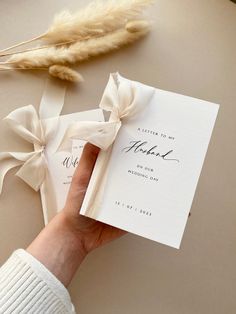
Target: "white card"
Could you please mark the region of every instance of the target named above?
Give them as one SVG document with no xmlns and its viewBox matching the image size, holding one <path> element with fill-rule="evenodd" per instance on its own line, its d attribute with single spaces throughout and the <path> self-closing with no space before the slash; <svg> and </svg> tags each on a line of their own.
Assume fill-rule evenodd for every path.
<svg viewBox="0 0 236 314">
<path fill-rule="evenodd" d="M 99 161 L 97 163 L 80 213 L 108 224 L 173 247 L 179 248 L 204 160 L 217 114 L 219 106 L 209 102 L 161 90 L 155 88 L 155 93 L 149 104 L 133 119 L 123 124 L 113 145 L 112 152 L 107 167 L 107 177 L 102 202 L 96 210 L 96 216 L 86 213 L 86 208 L 90 199 Z M 146 88 L 142 83 L 133 82 L 139 89 Z"/>
<path fill-rule="evenodd" d="M 81 156 L 82 152 L 85 142 L 79 140 L 73 141 L 73 148 L 71 153 L 62 151 L 56 151 L 69 125 L 77 121 L 91 120 L 92 121 L 104 121 L 103 113 L 101 109 L 93 110 L 75 113 L 59 116 L 59 118 L 52 118 L 43 120 L 44 125 L 46 122 L 48 125 L 53 124 L 55 120 L 58 120 L 58 125 L 56 133 L 52 140 L 47 143 L 45 154 L 52 183 L 55 194 L 57 206 L 56 211 L 60 211 L 64 206 L 70 185 L 73 174 Z M 69 138 L 68 141 L 72 141 Z"/>
</svg>

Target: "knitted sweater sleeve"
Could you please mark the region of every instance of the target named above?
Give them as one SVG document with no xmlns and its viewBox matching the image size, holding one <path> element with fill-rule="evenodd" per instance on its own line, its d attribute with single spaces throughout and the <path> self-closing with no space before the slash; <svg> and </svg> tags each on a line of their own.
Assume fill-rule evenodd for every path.
<svg viewBox="0 0 236 314">
<path fill-rule="evenodd" d="M 49 314 L 67 314 L 75 313 L 68 291 L 58 279 L 43 265 L 31 255 L 20 248 L 19 250 L 15 251 L 7 261 L 0 269 L 0 314 L 19 314 L 17 313 L 26 314 L 42 314 L 40 313 Z"/>
</svg>

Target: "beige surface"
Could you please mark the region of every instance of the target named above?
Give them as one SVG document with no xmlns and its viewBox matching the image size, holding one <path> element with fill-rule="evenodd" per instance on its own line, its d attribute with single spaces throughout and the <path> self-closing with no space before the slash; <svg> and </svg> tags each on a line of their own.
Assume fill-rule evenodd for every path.
<svg viewBox="0 0 236 314">
<path fill-rule="evenodd" d="M 118 70 L 125 76 L 164 89 L 220 103 L 221 108 L 191 211 L 192 215 L 187 226 L 181 250 L 172 249 L 133 235 L 129 235 L 103 248 L 93 252 L 82 265 L 70 288 L 73 301 L 79 313 L 88 314 L 221 314 L 234 314 L 236 310 L 236 147 L 236 41 L 236 5 L 228 0 L 158 0 L 151 13 L 156 22 L 151 35 L 140 43 L 109 56 L 100 58 L 82 65 L 80 69 L 86 80 L 83 85 L 69 89 L 63 114 L 96 107 L 110 72 Z M 0 201 L 0 262 L 4 261 L 13 249 L 26 246 L 35 236 L 43 226 L 43 222 L 39 196 L 15 176 L 13 171 L 7 178 Z M 45 30 L 54 13 L 66 7 L 74 9 L 88 1 L 64 0 L 0 0 L 0 48 L 31 37 Z M 38 106 L 43 89 L 46 74 L 29 73 L 0 74 L 0 119 L 15 108 L 31 103 Z M 13 135 L 0 124 L 0 150 L 9 149 L 7 137 Z M 18 149 L 18 143 L 15 139 L 11 149 Z"/>
</svg>

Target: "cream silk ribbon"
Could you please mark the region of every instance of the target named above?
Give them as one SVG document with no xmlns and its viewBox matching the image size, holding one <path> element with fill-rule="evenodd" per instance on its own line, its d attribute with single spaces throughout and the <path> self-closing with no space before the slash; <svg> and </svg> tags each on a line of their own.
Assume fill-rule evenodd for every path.
<svg viewBox="0 0 236 314">
<path fill-rule="evenodd" d="M 89 196 L 86 196 L 83 206 L 86 206 L 85 215 L 96 219 L 96 214 L 99 210 L 104 192 L 104 187 L 107 175 L 107 166 L 112 150 L 112 146 L 121 127 L 124 122 L 130 120 L 135 119 L 136 115 L 146 108 L 155 92 L 155 88 L 143 84 L 126 79 L 117 73 L 111 74 L 100 103 L 99 107 L 104 110 L 110 112 L 110 117 L 108 122 L 101 122 L 85 121 L 72 124 L 67 130 L 58 150 L 67 151 L 71 151 L 72 145 L 72 141 L 68 141 L 68 138 L 80 140 L 84 140 L 99 147 L 102 150 L 99 155 L 89 186 Z"/>
<path fill-rule="evenodd" d="M 6 152 L 0 153 L 0 193 L 1 193 L 3 181 L 6 174 L 9 170 L 20 165 L 17 175 L 28 184 L 37 192 L 40 188 L 45 225 L 55 214 L 56 204 L 55 195 L 51 181 L 44 152 L 46 144 L 53 138 L 54 131 L 56 132 L 58 119 L 53 119 L 53 123 L 42 123 L 42 120 L 54 117 L 59 117 L 61 111 L 64 103 L 65 87 L 58 85 L 54 82 L 48 81 L 46 89 L 41 101 L 39 111 L 39 117 L 33 106 L 28 106 L 17 109 L 8 115 L 5 119 L 11 129 L 19 136 L 33 145 L 34 149 L 30 152 Z M 107 166 L 111 153 L 113 143 L 123 122 L 135 118 L 136 114 L 145 108 L 148 104 L 154 93 L 155 89 L 126 79 L 116 73 L 111 74 L 100 104 L 101 108 L 111 113 L 108 122 L 104 122 L 84 121 L 73 124 L 67 130 L 60 146 L 58 150 L 66 150 L 71 151 L 72 147 L 72 141 L 68 141 L 68 137 L 72 139 L 78 139 L 87 141 L 101 148 L 97 163 L 90 185 L 91 192 L 87 207 L 86 215 L 92 216 L 92 212 L 99 209 L 104 189 L 105 180 L 107 175 Z"/>
<path fill-rule="evenodd" d="M 41 190 L 42 201 L 45 225 L 55 213 L 55 199 L 44 153 L 45 148 L 48 142 L 52 138 L 57 126 L 57 120 L 56 118 L 54 124 L 45 123 L 43 128 L 41 120 L 59 116 L 64 103 L 65 86 L 48 79 L 46 86 L 45 91 L 40 104 L 39 115 L 34 107 L 31 105 L 19 108 L 10 113 L 4 120 L 8 125 L 17 135 L 33 145 L 33 150 L 30 152 L 4 152 L 0 153 L 0 192 L 1 194 L 4 178 L 8 171 L 15 167 L 21 166 L 16 175 L 24 181 L 36 191 Z"/>
</svg>

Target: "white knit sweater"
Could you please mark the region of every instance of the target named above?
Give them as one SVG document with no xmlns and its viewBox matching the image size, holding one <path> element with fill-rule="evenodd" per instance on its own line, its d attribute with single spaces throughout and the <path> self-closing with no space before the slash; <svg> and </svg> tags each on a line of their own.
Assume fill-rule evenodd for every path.
<svg viewBox="0 0 236 314">
<path fill-rule="evenodd" d="M 56 314 L 75 313 L 68 291 L 58 279 L 43 265 L 26 251 L 20 249 L 15 251 L 7 261 L 0 269 L 0 314 L 19 314 L 17 313 L 26 314 L 50 314 L 54 313 Z"/>
</svg>

